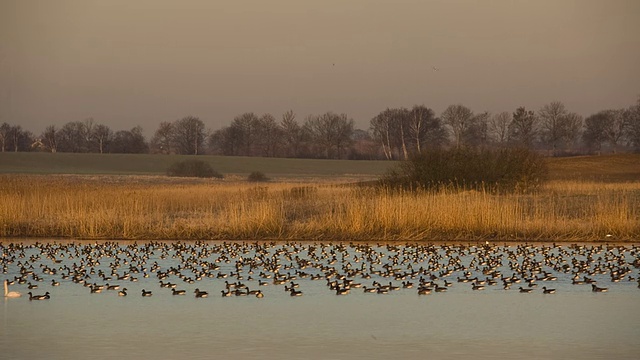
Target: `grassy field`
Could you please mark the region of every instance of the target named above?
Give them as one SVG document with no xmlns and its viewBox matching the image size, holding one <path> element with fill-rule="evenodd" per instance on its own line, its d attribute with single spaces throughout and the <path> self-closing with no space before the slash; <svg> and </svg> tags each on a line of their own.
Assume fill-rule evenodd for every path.
<svg viewBox="0 0 640 360">
<path fill-rule="evenodd" d="M 168 167 L 175 162 L 195 158 L 207 162 L 217 171 L 225 175 L 246 176 L 253 171 L 261 171 L 269 176 L 293 178 L 300 177 L 336 177 L 353 176 L 374 177 L 384 173 L 395 162 L 383 161 L 356 161 L 334 160 L 269 158 L 247 157 L 203 156 L 132 154 L 95 154 L 51 153 L 0 153 L 0 173 L 39 174 L 74 174 L 95 175 L 99 174 L 120 175 L 164 175 Z"/>
<path fill-rule="evenodd" d="M 31 174 L 138 175 L 164 175 L 168 167 L 174 162 L 192 158 L 194 156 L 168 155 L 131 154 L 18 153 L 9 152 L 0 152 L 0 173 Z M 285 178 L 316 177 L 376 177 L 382 174 L 397 163 L 388 161 L 358 161 L 294 159 L 210 156 L 197 156 L 198 159 L 208 162 L 214 169 L 223 174 L 245 176 L 254 171 L 261 171 L 270 176 Z M 640 180 L 640 154 L 622 154 L 618 155 L 586 156 L 548 159 L 551 180 L 583 180 L 612 182 Z"/>
<path fill-rule="evenodd" d="M 127 239 L 233 239 L 395 240 L 586 241 L 602 240 L 640 241 L 640 155 L 627 155 L 549 159 L 552 180 L 537 194 L 496 195 L 474 191 L 388 192 L 368 187 L 344 186 L 347 181 L 371 178 L 383 173 L 391 163 L 378 162 L 206 157 L 220 172 L 237 175 L 222 180 L 170 178 L 162 175 L 164 166 L 178 157 L 143 155 L 1 154 L 0 160 L 0 217 L 0 237 L 45 237 Z M 257 169 L 279 179 L 270 183 L 255 184 L 244 181 L 242 175 Z"/>
</svg>

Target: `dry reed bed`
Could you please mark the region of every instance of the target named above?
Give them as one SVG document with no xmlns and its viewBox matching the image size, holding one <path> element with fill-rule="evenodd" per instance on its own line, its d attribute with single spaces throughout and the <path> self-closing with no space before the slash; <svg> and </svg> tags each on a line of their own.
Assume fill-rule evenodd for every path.
<svg viewBox="0 0 640 360">
<path fill-rule="evenodd" d="M 105 182 L 95 178 L 52 176 L 0 176 L 0 237 L 51 237 L 137 239 L 309 239 L 354 240 L 568 240 L 605 240 L 607 233 L 622 241 L 637 241 L 640 237 L 640 183 L 552 182 L 536 195 L 494 195 L 482 192 L 426 191 L 417 193 L 384 191 L 352 186 L 277 183 L 261 185 L 237 182 L 214 181 L 203 183 Z"/>
</svg>

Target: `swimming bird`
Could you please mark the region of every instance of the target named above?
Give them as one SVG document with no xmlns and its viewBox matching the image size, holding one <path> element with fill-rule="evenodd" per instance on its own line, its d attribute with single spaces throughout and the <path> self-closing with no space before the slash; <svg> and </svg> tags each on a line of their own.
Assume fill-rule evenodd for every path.
<svg viewBox="0 0 640 360">
<path fill-rule="evenodd" d="M 592 292 L 607 292 L 608 290 L 608 288 L 597 287 L 595 284 L 591 284 L 592 286 Z"/>
<path fill-rule="evenodd" d="M 149 297 L 153 295 L 152 292 L 153 291 L 145 291 L 143 288 L 142 291 L 141 295 L 144 297 Z"/>
<path fill-rule="evenodd" d="M 30 291 L 29 294 L 29 300 L 45 300 L 50 299 L 50 295 L 49 292 L 47 292 L 43 295 L 33 295 Z"/>
<path fill-rule="evenodd" d="M 11 298 L 16 298 L 21 296 L 22 295 L 18 292 L 14 291 L 9 292 L 8 289 L 8 280 L 4 280 L 4 297 Z"/>
<path fill-rule="evenodd" d="M 58 282 L 53 279 L 51 281 L 51 285 L 54 286 L 59 286 L 60 284 L 60 282 Z"/>
<path fill-rule="evenodd" d="M 556 289 L 548 289 L 545 287 L 543 287 L 543 293 L 546 294 L 554 294 L 556 291 Z"/>
<path fill-rule="evenodd" d="M 127 296 L 127 288 L 123 288 L 122 290 L 118 292 L 118 296 Z"/>
<path fill-rule="evenodd" d="M 519 287 L 519 292 L 522 293 L 530 293 L 534 290 L 530 288 L 525 288 Z"/>
<path fill-rule="evenodd" d="M 184 295 L 186 294 L 186 290 L 177 290 L 174 288 L 170 289 L 172 290 L 172 295 Z"/>
<path fill-rule="evenodd" d="M 204 291 L 200 291 L 197 287 L 194 292 L 196 298 L 204 298 L 208 297 L 208 292 Z"/>
</svg>

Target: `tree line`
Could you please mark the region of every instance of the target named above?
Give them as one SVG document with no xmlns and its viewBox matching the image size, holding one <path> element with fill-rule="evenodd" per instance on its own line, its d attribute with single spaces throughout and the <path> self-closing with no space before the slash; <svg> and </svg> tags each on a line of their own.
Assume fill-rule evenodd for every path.
<svg viewBox="0 0 640 360">
<path fill-rule="evenodd" d="M 526 147 L 554 156 L 595 153 L 640 151 L 640 97 L 636 103 L 626 108 L 600 111 L 585 118 L 568 110 L 562 102 L 554 101 L 535 111 L 520 106 L 515 111 L 492 114 L 485 112 L 474 113 L 470 108 L 460 104 L 449 105 L 438 117 L 432 109 L 422 105 L 416 105 L 411 108 L 387 108 L 371 119 L 368 130 L 356 129 L 353 120 L 346 115 L 329 112 L 319 115 L 309 115 L 300 123 L 293 111 L 287 111 L 278 119 L 271 114 L 244 113 L 235 117 L 229 125 L 214 131 L 208 130 L 200 117 L 188 116 L 169 122 L 161 122 L 150 140 L 145 139 L 140 125 L 128 130 L 114 131 L 105 124 L 96 123 L 93 119 L 69 122 L 59 128 L 50 124 L 39 137 L 19 125 L 0 124 L 0 151 L 35 151 L 89 153 L 136 153 L 247 156 L 342 159 L 405 159 L 428 148 L 493 147 Z"/>
</svg>

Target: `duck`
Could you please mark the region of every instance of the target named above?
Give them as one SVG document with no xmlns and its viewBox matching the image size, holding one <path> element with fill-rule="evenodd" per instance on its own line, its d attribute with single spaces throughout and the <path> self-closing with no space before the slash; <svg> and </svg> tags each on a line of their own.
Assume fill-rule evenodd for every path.
<svg viewBox="0 0 640 360">
<path fill-rule="evenodd" d="M 8 284 L 9 284 L 8 280 L 5 279 L 4 282 L 4 297 L 9 298 L 14 298 L 21 297 L 21 295 L 19 292 L 15 291 L 8 291 Z"/>
<path fill-rule="evenodd" d="M 149 297 L 153 295 L 152 292 L 153 291 L 145 291 L 143 288 L 142 291 L 141 295 L 144 297 Z"/>
<path fill-rule="evenodd" d="M 174 288 L 170 289 L 172 290 L 172 295 L 184 295 L 186 294 L 186 290 L 177 290 Z"/>
<path fill-rule="evenodd" d="M 118 296 L 127 296 L 127 288 L 123 288 L 122 290 L 118 292 Z"/>
<path fill-rule="evenodd" d="M 543 293 L 546 294 L 554 294 L 556 291 L 556 289 L 548 289 L 545 287 L 543 287 Z"/>
</svg>

